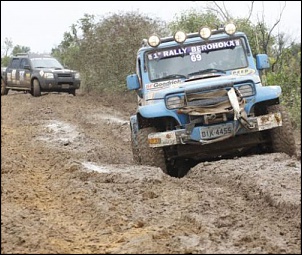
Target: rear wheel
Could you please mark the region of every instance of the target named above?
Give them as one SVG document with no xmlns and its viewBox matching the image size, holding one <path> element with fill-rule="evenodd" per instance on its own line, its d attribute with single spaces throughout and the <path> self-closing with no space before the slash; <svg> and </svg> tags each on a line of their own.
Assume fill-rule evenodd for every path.
<svg viewBox="0 0 302 255">
<path fill-rule="evenodd" d="M 271 140 L 272 144 L 272 148 L 274 152 L 283 152 L 289 155 L 290 156 L 296 156 L 297 154 L 293 130 L 289 116 L 285 108 L 281 105 L 273 105 L 268 107 L 268 112 L 271 113 L 280 112 L 282 116 L 282 126 L 275 128 L 271 129 L 270 132 Z"/>
<path fill-rule="evenodd" d="M 167 169 L 165 156 L 163 148 L 155 148 L 149 147 L 148 139 L 148 135 L 151 133 L 157 132 L 155 128 L 151 127 L 147 127 L 149 128 L 144 128 L 139 130 L 137 135 L 138 145 L 139 155 L 141 162 L 142 165 L 148 165 L 156 167 L 160 167 L 163 171 L 165 173 L 167 173 Z"/>
<path fill-rule="evenodd" d="M 33 81 L 33 90 L 32 94 L 34 97 L 38 97 L 41 96 L 41 90 L 39 81 L 36 79 Z"/>
<path fill-rule="evenodd" d="M 6 85 L 3 79 L 1 79 L 1 95 L 7 95 L 9 91 L 10 90 L 6 88 Z"/>
</svg>

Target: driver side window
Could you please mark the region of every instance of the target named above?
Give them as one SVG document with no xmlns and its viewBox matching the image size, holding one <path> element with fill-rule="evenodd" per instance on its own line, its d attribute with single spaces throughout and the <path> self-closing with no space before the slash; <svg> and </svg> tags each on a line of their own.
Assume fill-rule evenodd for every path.
<svg viewBox="0 0 302 255">
<path fill-rule="evenodd" d="M 27 59 L 22 59 L 20 65 L 20 69 L 24 69 L 24 65 L 25 67 L 27 65 L 28 67 L 29 63 Z"/>
</svg>

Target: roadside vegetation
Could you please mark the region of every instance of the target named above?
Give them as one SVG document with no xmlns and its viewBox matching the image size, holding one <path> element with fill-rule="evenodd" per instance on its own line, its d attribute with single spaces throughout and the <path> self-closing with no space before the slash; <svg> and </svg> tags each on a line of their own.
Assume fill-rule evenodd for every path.
<svg viewBox="0 0 302 255">
<path fill-rule="evenodd" d="M 82 93 L 119 93 L 123 95 L 134 93 L 126 91 L 126 76 L 135 72 L 135 64 L 137 51 L 142 43 L 142 39 L 146 38 L 155 33 L 163 37 L 171 35 L 178 30 L 182 30 L 186 32 L 196 32 L 202 26 L 206 25 L 213 28 L 229 22 L 236 24 L 238 30 L 245 32 L 249 38 L 254 55 L 265 52 L 270 58 L 271 69 L 263 73 L 263 81 L 265 85 L 281 85 L 283 93 L 282 103 L 289 109 L 294 128 L 301 129 L 301 43 L 290 39 L 290 35 L 276 32 L 279 23 L 282 19 L 282 10 L 279 17 L 271 27 L 267 26 L 264 16 L 256 22 L 251 22 L 250 18 L 253 12 L 253 2 L 251 2 L 250 10 L 245 19 L 233 17 L 230 12 L 215 2 L 209 2 L 209 7 L 202 11 L 192 10 L 185 11 L 175 16 L 173 20 L 168 23 L 162 20 L 152 18 L 137 12 L 128 12 L 108 15 L 97 18 L 93 15 L 86 14 L 74 24 L 71 25 L 70 31 L 66 31 L 60 44 L 51 50 L 51 54 L 56 57 L 67 67 L 78 70 L 81 74 L 82 82 Z M 1 66 L 6 66 L 10 57 L 19 52 L 30 52 L 30 47 L 18 45 L 14 46 L 12 41 L 7 39 L 2 47 L 4 53 L 1 59 Z"/>
</svg>

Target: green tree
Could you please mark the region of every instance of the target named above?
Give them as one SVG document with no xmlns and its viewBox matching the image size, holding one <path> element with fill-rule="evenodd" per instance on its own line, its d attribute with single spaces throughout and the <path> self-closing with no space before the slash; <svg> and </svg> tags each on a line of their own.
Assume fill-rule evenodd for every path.
<svg viewBox="0 0 302 255">
<path fill-rule="evenodd" d="M 8 65 L 10 59 L 9 55 L 9 51 L 13 48 L 13 43 L 11 39 L 5 38 L 4 45 L 3 47 L 2 45 L 3 52 L 2 50 L 1 59 L 1 66 L 5 67 L 6 66 Z"/>
<path fill-rule="evenodd" d="M 151 34 L 156 33 L 162 36 L 168 35 L 168 30 L 165 23 L 160 20 L 154 20 L 137 12 L 122 12 L 120 13 L 101 17 L 99 21 L 95 22 L 95 17 L 91 15 L 86 15 L 75 24 L 71 26 L 71 31 L 64 34 L 64 38 L 58 47 L 52 50 L 52 54 L 68 65 L 80 71 L 83 83 L 82 87 L 86 92 L 95 91 L 115 91 L 113 90 L 123 91 L 126 89 L 125 82 L 125 77 L 129 74 L 135 72 L 135 67 L 136 53 L 142 42 L 142 38 L 146 38 Z"/>
<path fill-rule="evenodd" d="M 17 45 L 15 46 L 14 47 L 12 51 L 12 55 L 15 55 L 19 53 L 29 53 L 30 51 L 30 47 Z"/>
<path fill-rule="evenodd" d="M 203 12 L 198 11 L 194 9 L 189 10 L 181 12 L 180 15 L 176 15 L 174 18 L 175 20 L 169 23 L 169 27 L 172 33 L 174 33 L 178 31 L 179 30 L 189 33 L 197 32 L 200 28 L 204 26 L 212 27 L 219 27 L 221 23 L 221 22 L 217 17 L 216 15 L 209 11 L 205 13 Z"/>
</svg>

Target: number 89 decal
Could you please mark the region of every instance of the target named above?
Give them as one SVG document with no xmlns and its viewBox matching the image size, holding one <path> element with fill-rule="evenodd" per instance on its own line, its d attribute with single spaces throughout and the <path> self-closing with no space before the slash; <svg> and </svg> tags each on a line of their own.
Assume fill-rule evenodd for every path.
<svg viewBox="0 0 302 255">
<path fill-rule="evenodd" d="M 192 54 L 191 56 L 191 60 L 192 62 L 201 61 L 201 54 Z"/>
</svg>

